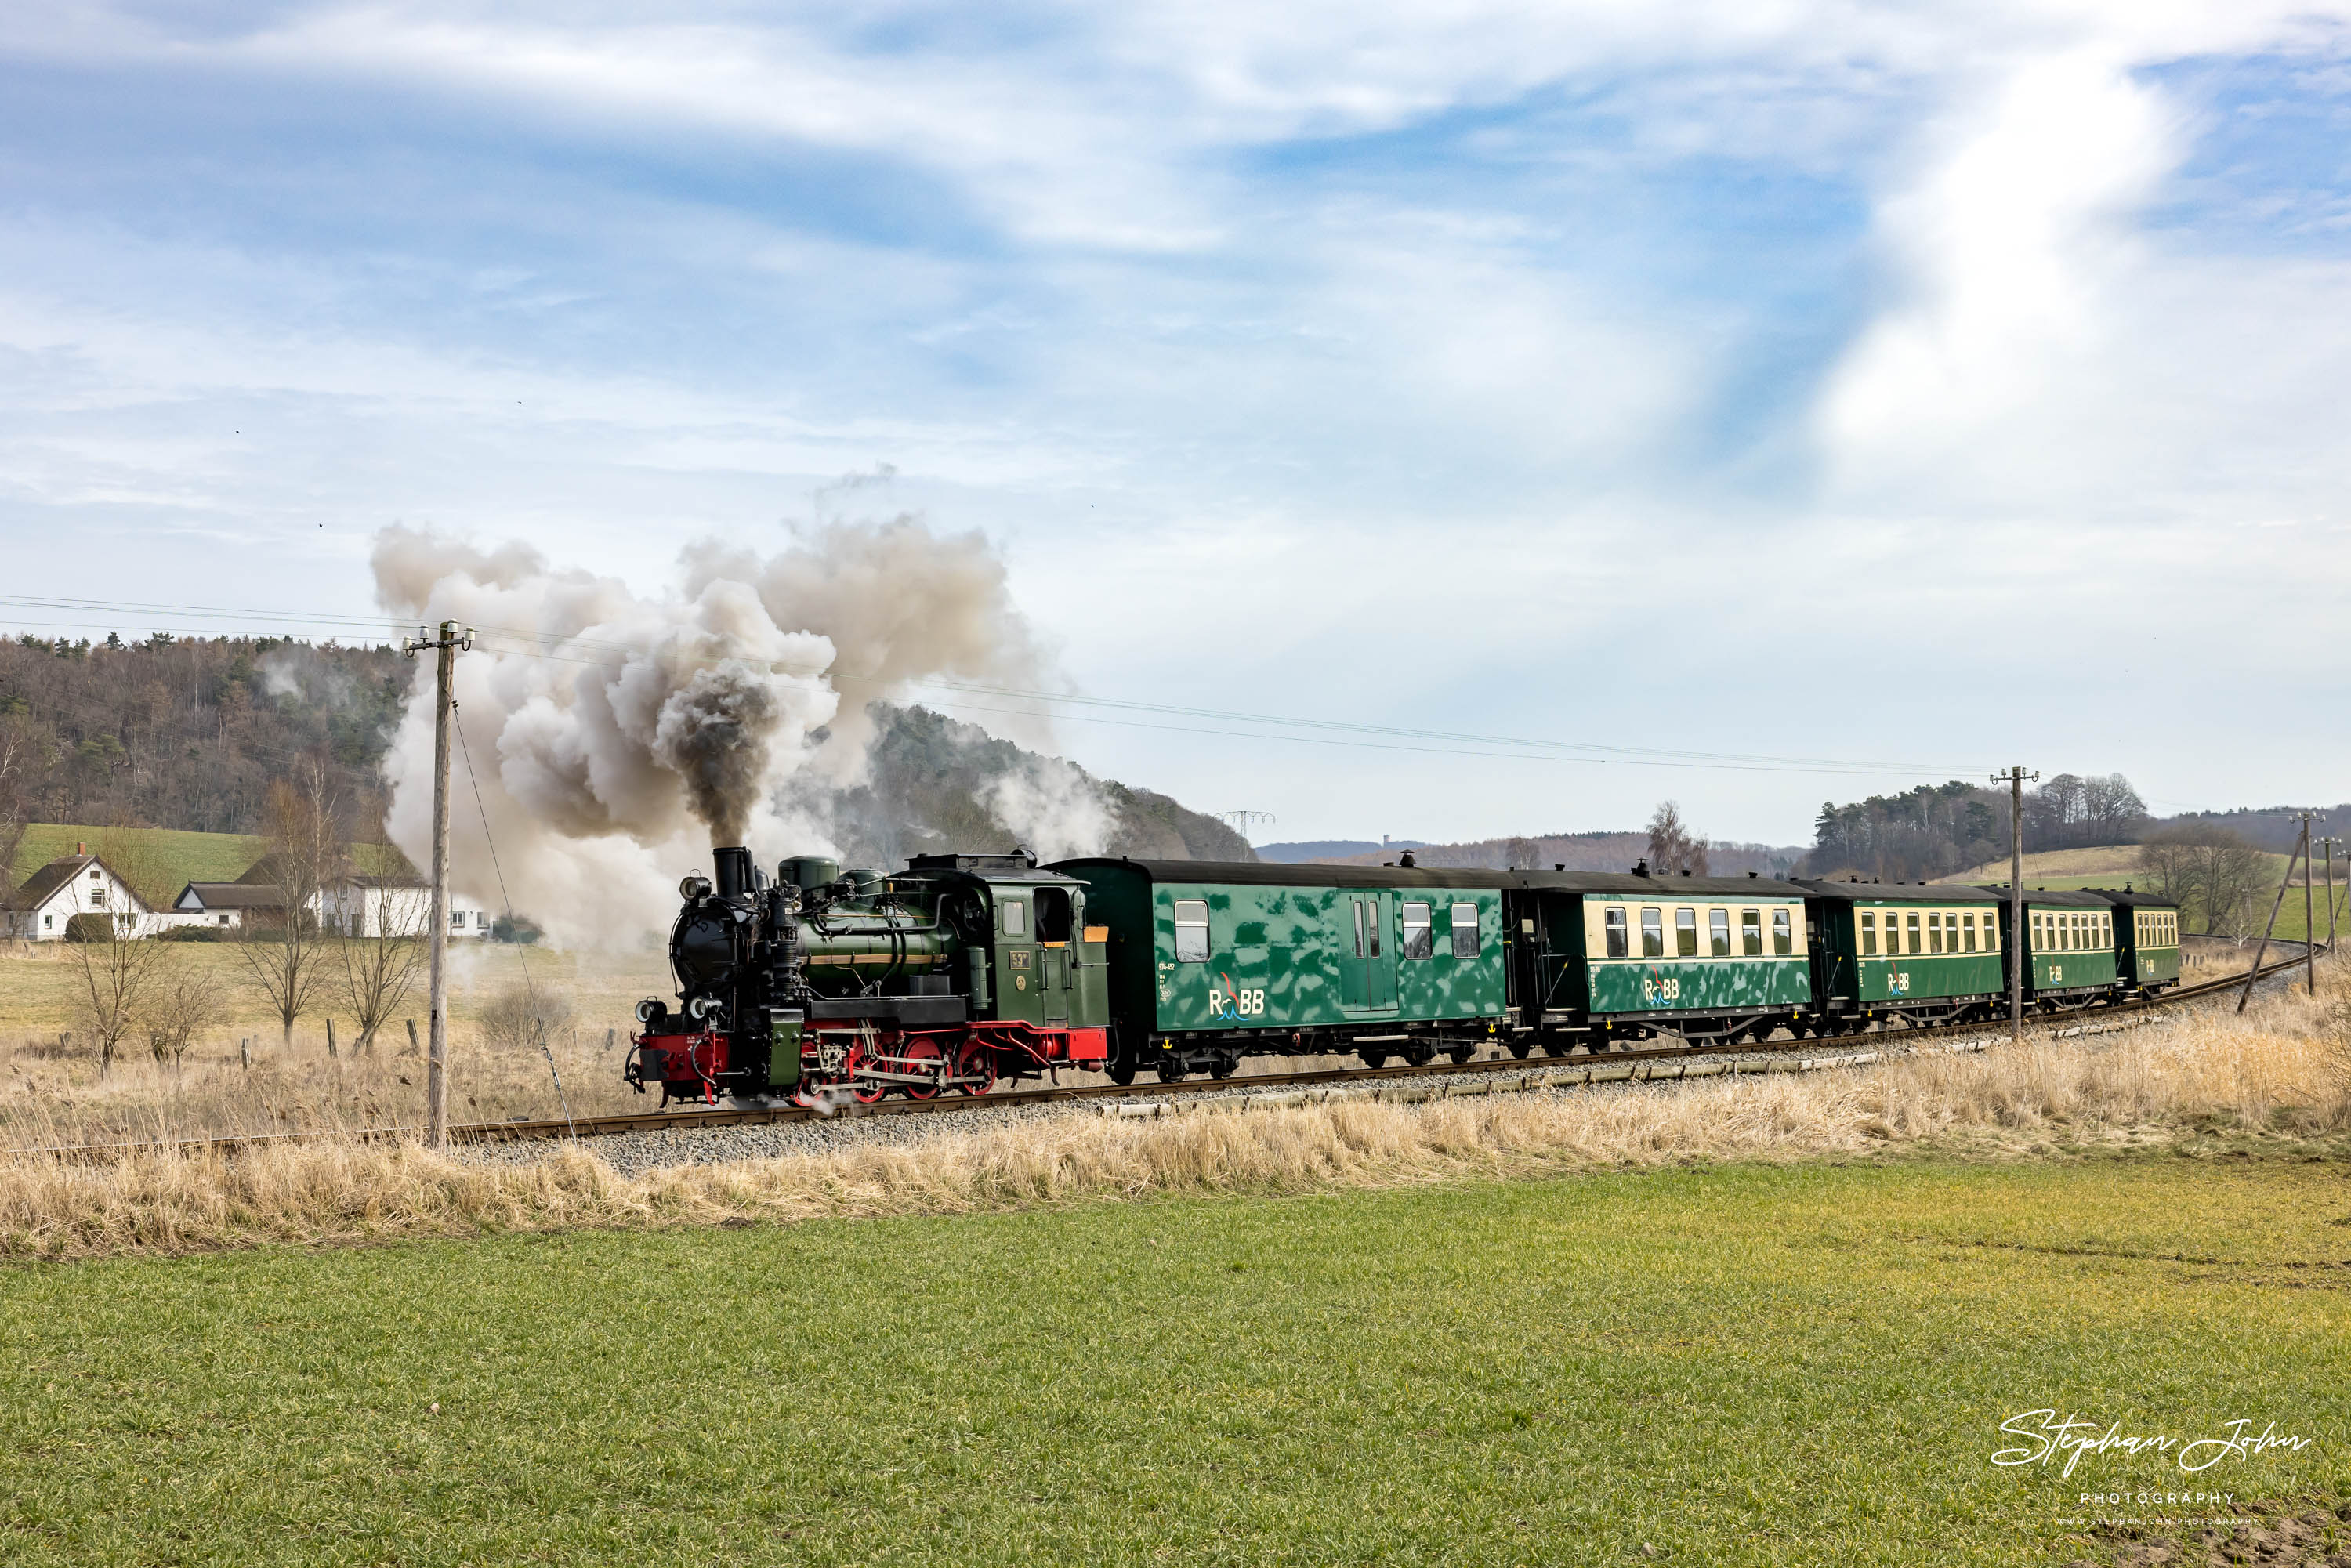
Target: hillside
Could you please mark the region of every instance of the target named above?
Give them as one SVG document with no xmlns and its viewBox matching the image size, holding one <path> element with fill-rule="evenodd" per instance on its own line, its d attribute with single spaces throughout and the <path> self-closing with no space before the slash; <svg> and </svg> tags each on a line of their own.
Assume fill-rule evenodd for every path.
<svg viewBox="0 0 2351 1568">
<path fill-rule="evenodd" d="M 234 879 L 256 859 L 268 784 L 313 759 L 323 765 L 354 837 L 374 838 L 380 768 L 413 669 L 395 650 L 256 639 L 45 642 L 28 636 L 0 643 L 0 854 L 15 823 L 33 822 L 7 865 L 16 883 L 79 841 L 97 844 L 110 821 L 154 830 L 138 840 L 158 869 L 125 874 L 172 883 L 165 897 L 188 879 Z M 832 829 L 845 858 L 888 865 L 925 851 L 1009 849 L 1018 841 L 1049 855 L 1081 847 L 1164 859 L 1256 860 L 1240 834 L 1162 794 L 1106 780 L 920 707 L 882 707 L 865 783 L 846 791 L 810 788 L 794 805 Z"/>
<path fill-rule="evenodd" d="M 1101 844 L 1107 852 L 1152 859 L 1252 861 L 1259 858 L 1244 838 L 1226 824 L 1158 793 L 1098 779 L 1062 759 L 1046 758 L 926 708 L 880 706 L 867 783 L 848 791 L 806 797 L 794 802 L 830 825 L 843 857 L 872 865 L 897 865 L 914 854 L 948 851 L 1009 851 L 1018 843 L 1051 858 L 1068 848 L 1046 834 L 1078 832 L 1100 813 Z"/>
<path fill-rule="evenodd" d="M 31 823 L 7 871 L 14 887 L 52 860 L 75 853 L 78 844 L 120 862 L 114 867 L 152 906 L 161 907 L 191 881 L 234 881 L 243 875 L 265 852 L 267 841 L 260 836 L 157 829 L 115 829 L 86 824 Z M 403 872 L 411 870 L 397 851 L 375 842 L 354 845 L 352 862 L 364 873 L 383 867 Z"/>
<path fill-rule="evenodd" d="M 413 668 L 393 648 L 319 645 L 269 639 L 178 640 L 160 635 L 136 643 L 47 642 L 29 636 L 0 643 L 0 817 L 55 823 L 133 821 L 193 831 L 233 834 L 258 832 L 267 788 L 302 758 L 323 762 L 331 792 L 353 801 L 371 792 Z"/>
</svg>

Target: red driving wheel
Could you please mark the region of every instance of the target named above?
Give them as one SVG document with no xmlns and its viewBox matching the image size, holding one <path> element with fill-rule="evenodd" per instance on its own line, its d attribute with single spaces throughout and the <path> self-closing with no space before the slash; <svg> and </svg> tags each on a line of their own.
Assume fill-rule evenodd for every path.
<svg viewBox="0 0 2351 1568">
<path fill-rule="evenodd" d="M 946 1053 L 938 1042 L 927 1037 L 917 1036 L 908 1040 L 900 1050 L 908 1071 L 943 1071 L 947 1065 Z M 925 1102 L 935 1099 L 940 1092 L 940 1085 L 934 1083 L 907 1083 L 904 1087 L 908 1099 Z"/>
<path fill-rule="evenodd" d="M 851 1085 L 852 1097 L 860 1104 L 876 1104 L 886 1097 L 892 1085 L 883 1082 L 861 1078 L 859 1074 L 875 1059 L 862 1046 L 852 1047 L 848 1054 L 845 1066 Z"/>
<path fill-rule="evenodd" d="M 956 1051 L 954 1065 L 954 1075 L 964 1082 L 957 1085 L 965 1095 L 976 1096 L 988 1093 L 998 1083 L 998 1072 L 993 1050 L 984 1039 L 974 1037 L 964 1041 Z"/>
</svg>

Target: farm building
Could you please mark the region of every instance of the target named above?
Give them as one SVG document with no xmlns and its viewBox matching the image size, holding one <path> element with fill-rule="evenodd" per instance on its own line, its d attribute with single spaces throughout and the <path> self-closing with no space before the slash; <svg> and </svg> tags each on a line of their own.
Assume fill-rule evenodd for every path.
<svg viewBox="0 0 2351 1568">
<path fill-rule="evenodd" d="M 431 917 L 430 884 L 415 877 L 354 874 L 340 877 L 305 899 L 306 911 L 327 930 L 339 935 L 371 937 L 387 934 L 404 936 L 424 935 Z M 285 895 L 272 864 L 266 858 L 235 883 L 190 882 L 173 904 L 174 911 L 224 930 L 281 925 Z M 454 938 L 486 938 L 492 920 L 480 903 L 452 891 L 450 936 Z"/>
<path fill-rule="evenodd" d="M 74 854 L 56 859 L 34 873 L 16 893 L 9 936 L 30 941 L 63 941 L 74 916 L 89 913 L 133 922 L 138 936 L 152 936 L 177 925 L 193 924 L 173 912 L 152 910 L 134 889 L 99 858 L 78 844 Z"/>
</svg>

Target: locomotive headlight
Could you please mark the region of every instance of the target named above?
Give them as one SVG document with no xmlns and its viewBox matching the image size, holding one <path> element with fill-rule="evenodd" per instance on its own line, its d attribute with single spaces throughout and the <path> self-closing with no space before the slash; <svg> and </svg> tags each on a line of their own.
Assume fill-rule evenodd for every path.
<svg viewBox="0 0 2351 1568">
<path fill-rule="evenodd" d="M 714 998 L 696 998 L 689 1002 L 686 1009 L 690 1016 L 697 1020 L 705 1019 L 718 1010 L 719 1002 Z"/>
<path fill-rule="evenodd" d="M 695 873 L 683 878 L 679 885 L 679 894 L 682 898 L 690 901 L 707 896 L 712 891 L 713 884 L 708 878 Z"/>
<path fill-rule="evenodd" d="M 665 1009 L 663 1003 L 654 998 L 645 998 L 635 1005 L 634 1015 L 639 1024 L 650 1024 L 655 1016 Z"/>
</svg>

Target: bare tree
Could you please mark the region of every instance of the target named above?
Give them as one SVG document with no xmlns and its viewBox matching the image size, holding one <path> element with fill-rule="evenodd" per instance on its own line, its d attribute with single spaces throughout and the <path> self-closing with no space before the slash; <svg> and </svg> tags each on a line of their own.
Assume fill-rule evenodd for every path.
<svg viewBox="0 0 2351 1568">
<path fill-rule="evenodd" d="M 2231 829 L 2207 822 L 2188 821 L 2152 833 L 2140 848 L 2139 867 L 2158 893 L 2179 904 L 2184 927 L 2200 922 L 2205 936 L 2230 936 L 2242 941 L 2256 922 L 2258 896 L 2271 873 L 2267 858 L 2261 850 Z"/>
<path fill-rule="evenodd" d="M 117 1048 L 141 1024 L 152 999 L 161 951 L 147 927 L 150 923 L 134 904 L 110 903 L 106 910 L 75 915 L 68 921 L 67 947 L 72 956 L 75 1009 L 99 1043 L 100 1076 L 110 1073 Z M 98 860 L 135 894 L 152 887 L 160 872 L 146 838 L 118 827 L 100 837 Z"/>
<path fill-rule="evenodd" d="M 1694 831 L 1683 819 L 1677 801 L 1666 800 L 1658 805 L 1647 827 L 1649 860 L 1654 875 L 1674 875 L 1686 872 L 1693 875 L 1708 874 L 1708 845 L 1704 836 Z"/>
<path fill-rule="evenodd" d="M 193 954 L 178 956 L 159 968 L 145 1013 L 144 1028 L 151 1051 L 159 1065 L 168 1061 L 176 1073 L 187 1048 L 196 1036 L 226 1021 L 229 1016 L 227 988 L 214 969 Z"/>
<path fill-rule="evenodd" d="M 237 947 L 252 987 L 265 995 L 281 1019 L 283 1043 L 290 1049 L 296 1019 L 310 1009 L 326 976 L 330 946 L 321 916 L 322 894 L 344 876 L 348 857 L 345 838 L 326 768 L 314 761 L 299 770 L 297 782 L 274 781 L 267 799 L 268 850 L 244 880 L 269 887 L 276 895 L 277 924 L 248 927 Z"/>
<path fill-rule="evenodd" d="M 360 1030 L 355 1051 L 372 1053 L 376 1031 L 394 1015 L 411 994 L 423 971 L 427 956 L 423 923 L 430 920 L 430 904 L 415 887 L 396 884 L 392 877 L 356 879 L 360 895 L 355 910 L 348 905 L 343 940 L 338 945 L 341 961 L 344 997 L 356 1018 Z"/>
</svg>

